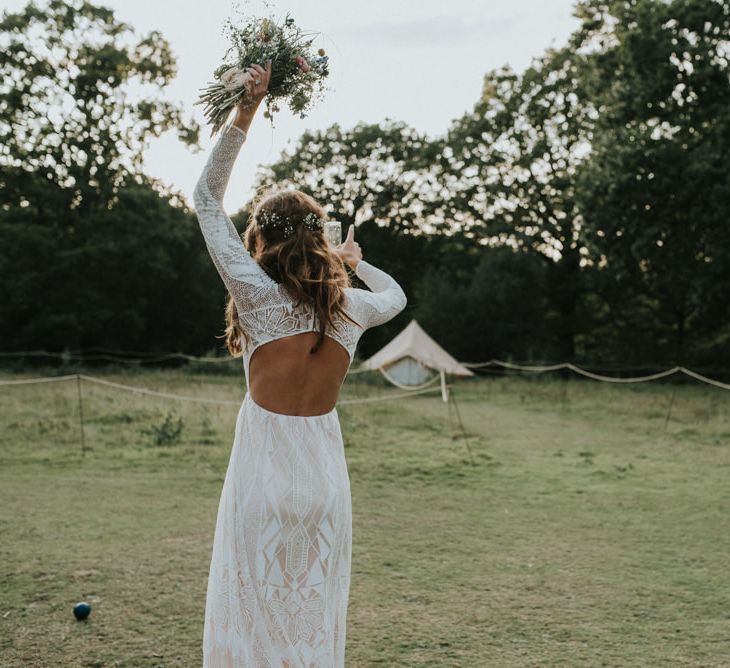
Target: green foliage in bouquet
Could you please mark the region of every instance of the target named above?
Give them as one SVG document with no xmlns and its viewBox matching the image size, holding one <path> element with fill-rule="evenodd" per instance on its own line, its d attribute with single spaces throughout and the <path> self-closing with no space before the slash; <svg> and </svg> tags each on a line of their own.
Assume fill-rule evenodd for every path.
<svg viewBox="0 0 730 668">
<path fill-rule="evenodd" d="M 324 82 L 329 73 L 328 57 L 323 49 L 315 50 L 313 46 L 317 33 L 302 31 L 288 13 L 281 24 L 271 17 L 249 18 L 242 27 L 235 25 L 231 18 L 227 20 L 224 29 L 231 43 L 224 56 L 224 61 L 213 73 L 215 81 L 201 89 L 202 93 L 195 104 L 203 104 L 207 123 L 212 126 L 211 135 L 215 135 L 225 122 L 230 112 L 248 93 L 247 84 L 251 79 L 245 69 L 256 63 L 265 68 L 267 61 L 272 60 L 272 72 L 267 94 L 264 101 L 266 106 L 265 117 L 272 118 L 274 113 L 280 110 L 280 104 L 285 101 L 293 112 L 304 118 L 315 101 L 321 97 L 325 89 Z"/>
</svg>

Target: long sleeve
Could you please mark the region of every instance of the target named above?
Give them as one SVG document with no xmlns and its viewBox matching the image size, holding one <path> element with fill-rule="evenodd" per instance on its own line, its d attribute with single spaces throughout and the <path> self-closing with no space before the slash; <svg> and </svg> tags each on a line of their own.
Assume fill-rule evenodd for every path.
<svg viewBox="0 0 730 668">
<path fill-rule="evenodd" d="M 277 288 L 277 283 L 267 275 L 249 253 L 231 220 L 223 208 L 223 200 L 233 166 L 246 136 L 245 131 L 230 123 L 221 133 L 213 147 L 203 171 L 194 190 L 194 203 L 200 227 L 213 263 L 240 310 L 250 310 L 266 304 L 268 296 Z"/>
<path fill-rule="evenodd" d="M 360 260 L 356 266 L 355 273 L 373 292 L 354 288 L 357 298 L 356 313 L 365 329 L 383 324 L 393 318 L 404 309 L 407 303 L 406 295 L 399 284 L 390 275 L 364 260 Z"/>
</svg>

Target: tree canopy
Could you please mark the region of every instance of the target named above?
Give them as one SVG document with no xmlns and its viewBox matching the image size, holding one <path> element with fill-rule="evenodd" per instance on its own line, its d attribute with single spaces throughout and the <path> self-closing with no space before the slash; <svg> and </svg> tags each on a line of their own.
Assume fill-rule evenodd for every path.
<svg viewBox="0 0 730 668">
<path fill-rule="evenodd" d="M 718 0 L 582 0 L 574 6 L 580 25 L 562 47 L 548 48 L 519 73 L 507 66 L 485 72 L 481 96 L 439 136 L 428 136 L 395 119 L 306 132 L 272 164 L 260 168 L 257 189 L 276 185 L 301 188 L 321 202 L 331 217 L 358 226 L 358 239 L 368 260 L 390 272 L 405 288 L 410 304 L 395 320 L 365 336 L 361 352 L 367 356 L 415 316 L 458 359 L 476 361 L 499 357 L 632 367 L 681 363 L 719 370 L 730 357 L 730 97 L 730 7 Z M 51 2 L 4 15 L 0 24 L 0 138 L 0 322 L 4 348 L 114 346 L 201 352 L 221 329 L 225 293 L 210 263 L 194 217 L 183 197 L 142 173 L 142 156 L 149 140 L 173 129 L 184 143 L 196 145 L 200 127 L 161 94 L 176 72 L 175 57 L 158 31 L 139 38 L 109 10 L 85 1 Z M 232 218 L 241 228 L 247 221 L 250 203 Z"/>
</svg>

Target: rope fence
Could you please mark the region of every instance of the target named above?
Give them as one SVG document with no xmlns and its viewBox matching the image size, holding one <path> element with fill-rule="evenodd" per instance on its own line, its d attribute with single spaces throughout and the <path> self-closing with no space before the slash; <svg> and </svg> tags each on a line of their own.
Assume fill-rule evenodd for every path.
<svg viewBox="0 0 730 668">
<path fill-rule="evenodd" d="M 0 386 L 9 386 L 30 385 L 44 383 L 56 383 L 60 381 L 75 381 L 77 386 L 77 396 L 80 427 L 81 455 L 86 455 L 86 443 L 84 423 L 84 400 L 82 392 L 82 381 L 88 382 L 136 394 L 197 403 L 233 406 L 241 406 L 242 401 L 218 399 L 177 394 L 124 384 L 85 374 L 72 374 L 68 375 L 8 380 L 0 380 Z M 362 398 L 344 399 L 337 401 L 336 406 L 361 404 L 379 401 L 386 401 L 423 394 L 430 392 L 443 391 L 441 386 L 418 389 L 401 393 Z M 451 388 L 451 384 L 446 384 L 445 388 Z"/>
<path fill-rule="evenodd" d="M 566 369 L 578 374 L 598 381 L 616 383 L 641 383 L 656 380 L 678 374 L 683 374 L 704 383 L 726 390 L 730 390 L 730 384 L 709 378 L 679 365 L 654 374 L 634 377 L 613 377 L 594 373 L 581 368 L 571 363 L 565 363 L 550 365 L 522 365 L 496 360 L 491 360 L 483 363 L 461 363 L 468 368 L 477 368 L 493 366 L 534 373 L 542 373 Z"/>
<path fill-rule="evenodd" d="M 81 380 L 137 394 L 201 403 L 240 406 L 241 401 L 206 398 L 158 391 L 147 388 L 124 384 L 84 374 L 72 374 L 63 376 L 10 380 L 0 380 L 0 386 L 12 386 L 75 380 Z M 382 396 L 353 399 L 347 399 L 339 400 L 336 405 L 367 403 L 374 401 L 383 401 L 430 392 L 441 391 L 441 386 L 420 389 L 394 394 L 389 394 Z"/>
<path fill-rule="evenodd" d="M 81 447 L 82 456 L 86 454 L 86 442 L 84 424 L 82 381 L 136 394 L 196 403 L 232 406 L 241 406 L 241 400 L 216 399 L 171 393 L 112 381 L 91 375 L 76 374 L 17 379 L 0 379 L 0 387 L 7 387 L 67 381 L 76 381 Z M 481 363 L 461 363 L 466 367 L 487 369 L 496 367 L 539 374 L 565 369 L 594 380 L 618 384 L 641 383 L 656 380 L 678 374 L 682 374 L 699 381 L 721 389 L 730 390 L 730 384 L 709 378 L 684 367 L 678 366 L 652 374 L 627 378 L 607 376 L 588 371 L 570 363 L 543 365 L 523 365 L 494 359 Z M 397 386 L 407 391 L 393 394 L 389 393 L 376 396 L 338 400 L 336 406 L 355 405 L 381 401 L 387 401 L 434 392 L 441 392 L 445 402 L 447 399 L 456 406 L 451 384 L 446 384 L 444 372 L 439 372 L 435 377 L 410 389 L 391 378 L 383 369 L 375 369 Z M 457 411 L 458 420 L 461 426 L 462 433 L 472 464 L 474 461 L 461 418 Z M 348 373 L 357 373 L 372 370 L 361 368 Z M 442 381 L 440 385 L 431 386 L 440 377 Z M 673 391 L 669 412 L 674 401 Z M 220 362 L 220 358 L 210 358 Z M 669 418 L 668 411 L 665 426 Z"/>
<path fill-rule="evenodd" d="M 565 369 L 577 374 L 597 381 L 621 384 L 640 383 L 661 379 L 677 374 L 682 374 L 703 383 L 730 391 L 730 384 L 714 379 L 682 366 L 678 366 L 651 374 L 639 376 L 625 377 L 610 376 L 593 372 L 570 363 L 560 363 L 544 365 L 519 364 L 495 359 L 484 362 L 461 362 L 462 366 L 474 369 L 486 369 L 490 366 L 530 373 L 545 373 Z M 126 351 L 96 348 L 97 354 L 90 355 L 76 351 L 69 351 L 62 353 L 43 351 L 20 351 L 0 352 L 0 358 L 44 357 L 59 358 L 81 362 L 104 360 L 126 364 L 155 363 L 172 359 L 178 359 L 191 362 L 210 363 L 229 363 L 237 359 L 232 357 L 196 356 L 180 353 L 144 353 L 137 351 Z M 0 384 L 7 384 L 33 382 L 46 382 L 48 377 L 30 380 L 14 381 L 2 381 Z M 410 394 L 436 381 L 437 376 L 409 390 Z M 351 368 L 347 375 L 352 375 L 374 371 L 366 368 Z M 402 389 L 408 389 L 381 369 L 381 373 L 392 383 Z M 63 380 L 77 376 L 69 376 L 49 377 L 53 380 Z M 98 382 L 92 376 L 82 376 L 92 382 Z M 117 356 L 122 354 L 139 356 L 134 358 Z"/>
</svg>

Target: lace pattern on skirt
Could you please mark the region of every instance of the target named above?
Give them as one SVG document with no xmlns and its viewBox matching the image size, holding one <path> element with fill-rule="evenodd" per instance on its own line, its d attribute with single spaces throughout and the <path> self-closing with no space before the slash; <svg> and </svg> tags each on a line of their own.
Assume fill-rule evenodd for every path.
<svg viewBox="0 0 730 668">
<path fill-rule="evenodd" d="M 290 668 L 343 667 L 350 577 L 352 524 L 350 486 L 336 407 L 324 415 L 294 416 L 275 413 L 256 404 L 247 391 L 237 418 L 234 441 L 219 503 L 207 591 L 203 646 L 204 668 L 263 667 Z"/>
</svg>

